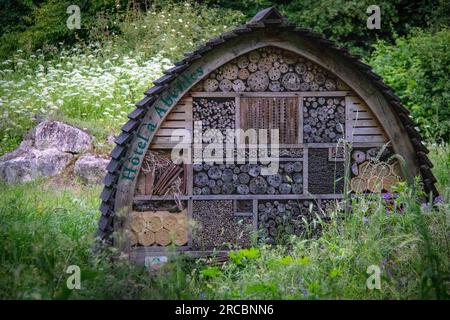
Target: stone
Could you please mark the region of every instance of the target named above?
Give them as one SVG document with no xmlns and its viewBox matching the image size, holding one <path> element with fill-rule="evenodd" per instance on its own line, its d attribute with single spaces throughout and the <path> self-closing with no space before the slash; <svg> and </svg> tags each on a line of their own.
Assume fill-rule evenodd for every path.
<svg viewBox="0 0 450 320">
<path fill-rule="evenodd" d="M 60 174 L 73 158 L 73 154 L 62 152 L 55 148 L 43 150 L 31 149 L 27 152 L 12 158 L 8 159 L 10 157 L 0 158 L 0 179 L 8 183 L 17 183 L 30 181 L 40 177 L 48 177 Z"/>
<path fill-rule="evenodd" d="M 82 155 L 75 163 L 74 172 L 84 183 L 91 184 L 100 184 L 106 174 L 106 168 L 110 160 L 104 156 L 92 155 Z"/>
<path fill-rule="evenodd" d="M 28 133 L 28 134 L 17 149 L 0 157 L 0 180 L 10 183 L 17 183 L 30 181 L 40 177 L 49 177 L 61 174 L 66 167 L 74 158 L 74 154 L 79 154 L 92 148 L 92 138 L 86 133 L 79 129 L 57 121 L 43 121 Z"/>
<path fill-rule="evenodd" d="M 35 148 L 41 150 L 55 148 L 63 152 L 74 153 L 81 153 L 89 150 L 92 146 L 92 139 L 90 135 L 79 129 L 57 121 L 43 121 L 31 131 L 30 137 L 34 142 Z"/>
</svg>

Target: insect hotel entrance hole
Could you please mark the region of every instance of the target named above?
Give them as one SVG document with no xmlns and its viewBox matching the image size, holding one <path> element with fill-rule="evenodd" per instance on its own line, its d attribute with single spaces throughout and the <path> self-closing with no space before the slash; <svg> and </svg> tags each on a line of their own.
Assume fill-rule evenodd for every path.
<svg viewBox="0 0 450 320">
<path fill-rule="evenodd" d="M 298 28 L 289 23 L 272 7 L 260 12 L 245 25 L 211 40 L 171 68 L 146 91 L 146 97 L 137 104 L 116 140 L 102 194 L 101 217 L 99 224 L 99 236 L 128 252 L 133 260 L 142 261 L 148 256 L 165 254 L 168 248 L 198 254 L 249 246 L 254 234 L 270 243 L 280 243 L 290 234 L 305 235 L 316 217 L 327 218 L 327 211 L 342 199 L 346 180 L 354 193 L 392 191 L 392 186 L 403 178 L 395 153 L 401 155 L 406 161 L 409 176 L 421 175 L 426 192 L 437 194 L 426 150 L 406 110 L 392 92 L 370 68 L 322 36 L 305 29 Z M 228 133 L 236 129 L 254 129 L 264 133 L 269 146 L 265 150 L 248 148 L 241 156 L 245 161 L 239 162 L 237 151 L 225 152 L 220 161 L 177 162 L 172 160 L 173 147 L 181 146 L 190 151 L 192 159 L 203 154 L 211 142 L 218 143 L 211 131 L 225 139 L 219 143 L 235 145 L 236 141 Z M 270 174 L 262 173 L 272 152 L 271 145 L 278 142 L 278 169 Z M 276 142 L 269 132 L 275 129 L 280 133 Z M 259 160 L 255 162 L 247 161 L 255 157 Z M 201 120 L 201 129 L 195 126 Z"/>
</svg>

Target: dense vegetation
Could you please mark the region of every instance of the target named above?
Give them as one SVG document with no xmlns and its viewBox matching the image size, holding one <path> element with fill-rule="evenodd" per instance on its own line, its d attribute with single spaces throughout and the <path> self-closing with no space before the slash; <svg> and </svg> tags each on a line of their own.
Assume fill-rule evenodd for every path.
<svg viewBox="0 0 450 320">
<path fill-rule="evenodd" d="M 98 216 L 99 188 L 82 186 L 68 181 L 41 181 L 15 186 L 0 185 L 0 298 L 285 298 L 289 299 L 356 298 L 445 298 L 449 277 L 448 224 L 450 193 L 450 120 L 449 88 L 450 40 L 448 1 L 378 1 L 382 11 L 382 30 L 376 31 L 366 30 L 368 1 L 297 0 L 293 1 L 277 1 L 277 7 L 295 23 L 320 31 L 359 54 L 394 88 L 428 140 L 443 202 L 434 206 L 416 204 L 417 191 L 400 185 L 397 200 L 357 198 L 352 205 L 352 214 L 342 219 L 346 212 L 336 211 L 318 241 L 292 238 L 290 247 L 271 247 L 255 242 L 252 249 L 238 251 L 230 256 L 230 261 L 223 265 L 212 265 L 203 260 L 193 261 L 178 258 L 149 275 L 147 270 L 121 262 L 111 263 L 111 257 L 117 257 L 114 249 L 95 256 L 91 251 Z M 7 0 L 0 3 L 0 155 L 14 149 L 29 129 L 41 118 L 60 119 L 85 129 L 96 137 L 95 146 L 98 151 L 108 151 L 107 136 L 116 132 L 143 92 L 170 65 L 183 54 L 206 40 L 243 22 L 259 10 L 276 2 L 265 0 L 239 1 L 204 1 L 200 4 L 182 1 L 111 0 L 73 1 L 45 0 Z M 71 264 L 80 265 L 82 272 L 82 291 L 67 291 L 65 269 Z M 77 3 L 82 12 L 82 27 L 79 31 L 66 29 L 66 6 Z M 382 290 L 366 290 L 367 267 L 373 263 L 382 267 Z"/>
<path fill-rule="evenodd" d="M 224 264 L 211 264 L 209 260 L 191 260 L 176 256 L 160 270 L 147 271 L 143 268 L 129 264 L 112 249 L 94 256 L 91 252 L 98 215 L 98 188 L 73 185 L 56 192 L 54 182 L 37 182 L 16 186 L 2 186 L 0 210 L 0 298 L 39 299 L 62 298 L 98 298 L 247 299 L 325 299 L 330 298 L 381 299 L 423 299 L 448 297 L 449 266 L 448 227 L 447 221 L 450 211 L 450 183 L 448 173 L 450 169 L 450 147 L 445 148 L 432 148 L 432 157 L 436 164 L 435 172 L 439 179 L 439 188 L 444 198 L 437 201 L 436 206 L 418 204 L 416 191 L 399 185 L 399 197 L 394 200 L 386 200 L 377 196 L 373 198 L 360 197 L 353 200 L 351 214 L 347 215 L 341 210 L 331 213 L 331 221 L 323 224 L 324 230 L 320 238 L 314 241 L 292 237 L 290 246 L 272 247 L 256 242 L 252 248 L 230 253 L 228 262 Z M 79 265 L 82 277 L 81 290 L 67 290 L 66 283 L 68 276 L 65 272 L 69 265 Z M 367 269 L 371 264 L 381 267 L 381 290 L 370 290 L 366 288 Z"/>
</svg>

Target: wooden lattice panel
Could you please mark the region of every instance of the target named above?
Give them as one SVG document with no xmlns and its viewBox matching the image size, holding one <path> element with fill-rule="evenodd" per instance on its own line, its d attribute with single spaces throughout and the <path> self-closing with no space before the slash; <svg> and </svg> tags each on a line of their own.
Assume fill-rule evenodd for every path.
<svg viewBox="0 0 450 320">
<path fill-rule="evenodd" d="M 347 121 L 349 125 L 346 135 L 347 139 L 354 142 L 384 143 L 388 141 L 388 139 L 381 125 L 367 105 L 357 96 L 346 96 L 346 102 L 348 115 Z"/>
<path fill-rule="evenodd" d="M 240 99 L 240 128 L 246 130 L 251 128 L 256 129 L 279 129 L 280 143 L 283 144 L 294 144 L 298 143 L 298 126 L 299 122 L 298 107 L 298 99 L 295 97 L 244 97 Z M 270 132 L 268 132 L 268 141 L 270 141 Z"/>
<path fill-rule="evenodd" d="M 151 149 L 170 149 L 176 144 L 182 141 L 182 136 L 178 136 L 178 140 L 171 141 L 171 137 L 175 130 L 180 129 L 184 129 L 189 130 L 192 134 L 192 97 L 185 97 L 180 100 L 167 116 L 156 133 L 151 145 Z"/>
</svg>

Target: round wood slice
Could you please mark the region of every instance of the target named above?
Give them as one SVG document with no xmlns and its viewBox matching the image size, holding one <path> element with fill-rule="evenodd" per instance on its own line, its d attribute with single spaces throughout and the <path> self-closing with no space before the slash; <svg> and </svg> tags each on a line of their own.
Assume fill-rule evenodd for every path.
<svg viewBox="0 0 450 320">
<path fill-rule="evenodd" d="M 145 231 L 140 233 L 139 236 L 139 243 L 144 246 L 148 246 L 152 245 L 155 241 L 155 233 L 149 230 L 147 230 Z"/>
<path fill-rule="evenodd" d="M 238 78 L 242 80 L 246 80 L 249 77 L 250 73 L 248 69 L 240 69 L 238 73 Z"/>
<path fill-rule="evenodd" d="M 234 64 L 227 64 L 223 69 L 223 76 L 224 78 L 229 80 L 233 80 L 237 79 L 238 75 L 239 67 Z"/>
<path fill-rule="evenodd" d="M 285 74 L 282 79 L 282 85 L 287 89 L 291 91 L 297 91 L 300 89 L 301 81 L 301 80 L 298 74 L 290 72 Z"/>
<path fill-rule="evenodd" d="M 350 183 L 351 187 L 351 188 L 354 192 L 361 193 L 367 190 L 367 179 L 366 179 L 362 177 L 355 177 L 353 178 L 352 178 Z"/>
<path fill-rule="evenodd" d="M 247 83 L 249 87 L 252 91 L 265 91 L 269 84 L 269 78 L 266 72 L 258 71 L 249 76 Z"/>
<path fill-rule="evenodd" d="M 219 86 L 219 82 L 215 79 L 206 79 L 204 82 L 204 90 L 208 92 L 212 92 L 217 90 Z"/>
<path fill-rule="evenodd" d="M 353 160 L 357 163 L 359 164 L 364 162 L 366 159 L 366 157 L 365 152 L 359 151 L 354 151 L 352 155 Z"/>
<path fill-rule="evenodd" d="M 169 231 L 165 229 L 158 230 L 160 231 L 155 232 L 155 242 L 160 245 L 163 246 L 167 246 L 171 243 L 171 239 Z"/>
<path fill-rule="evenodd" d="M 155 214 L 148 214 L 145 219 L 146 221 L 146 225 L 148 230 L 155 232 L 161 230 L 163 227 L 162 220 L 160 216 Z"/>
<path fill-rule="evenodd" d="M 248 58 L 246 57 L 248 56 L 242 56 L 237 59 L 237 64 L 239 68 L 246 68 L 248 66 L 249 62 Z"/>
<path fill-rule="evenodd" d="M 174 237 L 174 240 L 173 240 L 176 245 L 179 246 L 185 245 L 188 241 L 188 234 L 186 229 L 182 227 L 179 227 L 175 229 L 173 233 Z"/>
<path fill-rule="evenodd" d="M 171 231 L 176 229 L 178 225 L 178 221 L 177 217 L 173 214 L 170 213 L 163 216 L 163 227 L 168 230 Z"/>
</svg>

